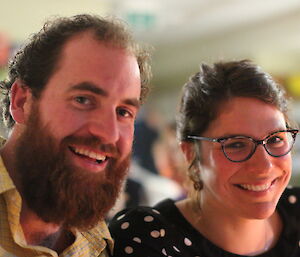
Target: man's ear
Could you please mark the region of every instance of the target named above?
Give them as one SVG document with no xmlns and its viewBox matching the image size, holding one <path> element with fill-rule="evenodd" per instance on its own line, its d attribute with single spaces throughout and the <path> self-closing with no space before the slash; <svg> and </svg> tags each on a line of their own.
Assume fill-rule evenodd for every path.
<svg viewBox="0 0 300 257">
<path fill-rule="evenodd" d="M 183 152 L 186 159 L 188 163 L 190 163 L 194 160 L 195 156 L 195 152 L 194 150 L 193 143 L 189 142 L 181 142 L 180 145 L 181 149 Z"/>
<path fill-rule="evenodd" d="M 10 97 L 10 112 L 12 116 L 16 123 L 22 124 L 26 121 L 28 114 L 29 116 L 32 100 L 32 94 L 30 89 L 26 86 L 24 86 L 20 80 L 16 80 L 13 84 L 11 88 Z"/>
</svg>

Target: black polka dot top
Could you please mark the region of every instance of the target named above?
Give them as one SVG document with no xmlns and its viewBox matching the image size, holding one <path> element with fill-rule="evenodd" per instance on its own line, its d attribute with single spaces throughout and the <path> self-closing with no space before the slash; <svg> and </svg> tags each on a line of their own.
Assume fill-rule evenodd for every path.
<svg viewBox="0 0 300 257">
<path fill-rule="evenodd" d="M 234 254 L 223 250 L 212 243 L 199 233 L 182 215 L 175 205 L 173 200 L 168 199 L 161 202 L 152 208 L 148 207 L 138 207 L 134 209 L 129 209 L 119 212 L 112 220 L 109 226 L 112 236 L 115 240 L 114 257 L 214 257 L 241 257 L 241 255 Z M 277 209 L 283 221 L 283 230 L 277 243 L 273 248 L 257 257 L 300 257 L 300 188 L 287 188 L 278 203 Z"/>
</svg>

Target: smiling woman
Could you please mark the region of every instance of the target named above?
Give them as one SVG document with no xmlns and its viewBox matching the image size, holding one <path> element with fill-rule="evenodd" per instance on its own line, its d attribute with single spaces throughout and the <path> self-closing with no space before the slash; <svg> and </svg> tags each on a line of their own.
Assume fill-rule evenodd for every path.
<svg viewBox="0 0 300 257">
<path fill-rule="evenodd" d="M 186 199 L 176 202 L 169 200 L 163 201 L 152 208 L 140 207 L 134 210 L 126 210 L 116 215 L 110 226 L 115 242 L 115 256 L 166 256 L 205 257 L 220 256 L 227 257 L 246 256 L 275 257 L 295 257 L 300 255 L 299 243 L 300 223 L 299 188 L 287 189 L 292 170 L 291 151 L 298 131 L 288 116 L 288 102 L 282 87 L 275 83 L 271 77 L 249 61 L 217 63 L 212 67 L 205 65 L 184 85 L 177 124 L 178 134 L 182 149 L 189 164 L 189 176 L 193 185 Z"/>
</svg>

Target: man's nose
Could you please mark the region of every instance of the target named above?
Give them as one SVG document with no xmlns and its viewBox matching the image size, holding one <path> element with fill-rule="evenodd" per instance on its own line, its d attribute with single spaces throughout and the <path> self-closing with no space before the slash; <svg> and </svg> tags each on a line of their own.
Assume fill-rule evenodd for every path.
<svg viewBox="0 0 300 257">
<path fill-rule="evenodd" d="M 120 134 L 118 123 L 117 116 L 115 112 L 104 112 L 102 111 L 101 113 L 93 116 L 90 120 L 88 125 L 88 129 L 90 134 L 99 138 L 105 144 L 113 144 L 117 142 L 119 138 Z"/>
</svg>

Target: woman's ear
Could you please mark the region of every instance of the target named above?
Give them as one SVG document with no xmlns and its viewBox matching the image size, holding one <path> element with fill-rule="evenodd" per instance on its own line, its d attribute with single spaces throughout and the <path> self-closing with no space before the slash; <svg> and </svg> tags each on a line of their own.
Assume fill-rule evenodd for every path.
<svg viewBox="0 0 300 257">
<path fill-rule="evenodd" d="M 32 94 L 30 89 L 26 86 L 24 86 L 20 80 L 16 80 L 13 84 L 11 88 L 10 97 L 10 112 L 12 116 L 16 123 L 23 124 L 24 124 L 26 120 L 28 115 L 29 115 L 32 101 Z"/>
<path fill-rule="evenodd" d="M 181 148 L 188 163 L 190 163 L 194 160 L 195 156 L 194 146 L 193 143 L 189 142 L 181 142 L 180 145 Z"/>
</svg>

